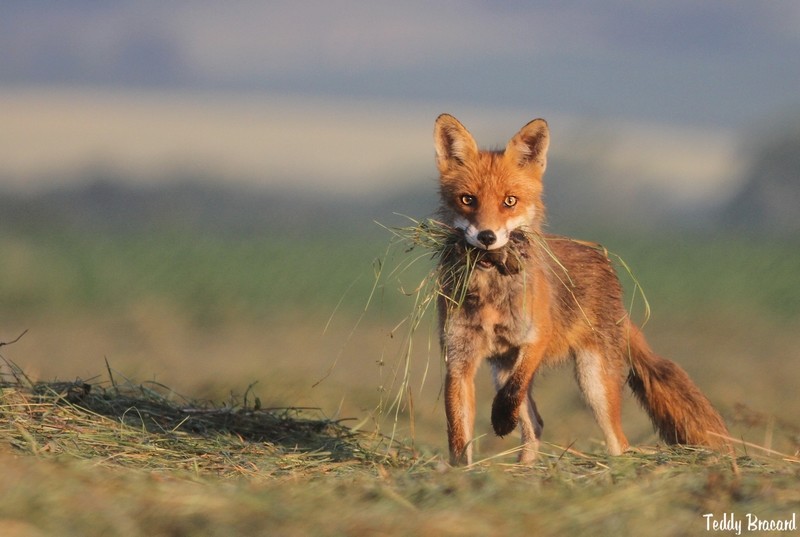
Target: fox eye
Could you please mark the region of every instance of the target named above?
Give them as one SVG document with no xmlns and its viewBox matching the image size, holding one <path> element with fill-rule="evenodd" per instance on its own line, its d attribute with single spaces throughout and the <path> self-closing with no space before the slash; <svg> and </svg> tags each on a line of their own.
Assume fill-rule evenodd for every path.
<svg viewBox="0 0 800 537">
<path fill-rule="evenodd" d="M 507 207 L 511 207 L 515 206 L 517 202 L 517 198 L 514 196 L 507 196 L 504 200 L 503 204 Z"/>
<path fill-rule="evenodd" d="M 470 206 L 474 204 L 476 200 L 475 196 L 466 194 L 461 196 L 460 200 L 463 205 L 465 205 Z"/>
</svg>

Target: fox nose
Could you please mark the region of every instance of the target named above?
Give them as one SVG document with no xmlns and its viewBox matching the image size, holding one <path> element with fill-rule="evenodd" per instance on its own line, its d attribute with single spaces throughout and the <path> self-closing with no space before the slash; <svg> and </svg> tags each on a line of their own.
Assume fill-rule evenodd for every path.
<svg viewBox="0 0 800 537">
<path fill-rule="evenodd" d="M 496 242 L 497 238 L 494 232 L 490 230 L 484 230 L 479 232 L 477 236 L 478 241 L 484 245 L 484 246 L 488 247 Z"/>
</svg>

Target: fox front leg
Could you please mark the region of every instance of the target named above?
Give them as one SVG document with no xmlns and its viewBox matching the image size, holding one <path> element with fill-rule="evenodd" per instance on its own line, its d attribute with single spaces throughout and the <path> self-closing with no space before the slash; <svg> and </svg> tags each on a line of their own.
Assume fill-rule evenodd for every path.
<svg viewBox="0 0 800 537">
<path fill-rule="evenodd" d="M 445 381 L 445 404 L 450 461 L 452 465 L 468 465 L 472 463 L 472 443 L 475 414 L 475 387 L 474 382 L 475 366 L 449 363 Z"/>
<path fill-rule="evenodd" d="M 540 340 L 534 344 L 525 345 L 515 351 L 510 352 L 505 358 L 507 370 L 506 374 L 496 375 L 497 392 L 493 401 L 491 416 L 492 425 L 496 434 L 501 437 L 505 436 L 512 432 L 519 423 L 521 408 L 526 405 L 524 419 L 527 423 L 529 419 L 527 404 L 534 404 L 529 394 L 529 389 L 534 375 L 543 357 L 544 342 Z"/>
</svg>

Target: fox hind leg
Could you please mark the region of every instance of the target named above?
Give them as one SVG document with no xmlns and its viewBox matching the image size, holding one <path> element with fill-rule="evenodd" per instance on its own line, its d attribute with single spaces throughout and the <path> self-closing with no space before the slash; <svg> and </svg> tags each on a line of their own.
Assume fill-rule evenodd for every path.
<svg viewBox="0 0 800 537">
<path fill-rule="evenodd" d="M 608 451 L 612 455 L 620 455 L 630 446 L 622 430 L 621 418 L 622 402 L 622 389 L 624 378 L 612 360 L 606 359 L 599 351 L 592 349 L 585 349 L 576 353 L 575 362 L 575 370 L 577 380 L 584 397 L 604 435 Z"/>
<path fill-rule="evenodd" d="M 533 384 L 532 382 L 529 388 L 528 399 L 530 415 L 534 426 L 535 436 L 538 439 L 540 439 L 543 431 L 544 423 L 533 398 Z"/>
<path fill-rule="evenodd" d="M 521 449 L 519 456 L 519 463 L 526 464 L 533 462 L 537 458 L 539 442 L 541 438 L 543 427 L 543 421 L 539 413 L 533 397 L 532 382 L 526 398 L 520 411 L 520 415 Z"/>
</svg>

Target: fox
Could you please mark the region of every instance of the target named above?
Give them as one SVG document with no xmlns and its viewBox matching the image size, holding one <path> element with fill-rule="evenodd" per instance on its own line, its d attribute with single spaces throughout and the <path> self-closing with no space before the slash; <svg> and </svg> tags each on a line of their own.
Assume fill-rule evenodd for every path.
<svg viewBox="0 0 800 537">
<path fill-rule="evenodd" d="M 504 437 L 518 427 L 522 438 L 517 460 L 524 465 L 536 460 L 544 424 L 533 397 L 533 379 L 540 367 L 572 361 L 577 383 L 603 434 L 607 451 L 615 457 L 631 448 L 621 426 L 622 391 L 626 382 L 665 443 L 704 446 L 718 451 L 728 448 L 728 431 L 723 419 L 681 366 L 654 353 L 624 307 L 622 288 L 608 255 L 599 245 L 544 232 L 543 182 L 550 140 L 548 123 L 542 118 L 531 121 L 512 137 L 503 150 L 480 150 L 470 132 L 454 117 L 444 113 L 435 120 L 434 135 L 435 157 L 439 175 L 439 220 L 455 234 L 455 245 L 438 259 L 439 275 L 471 265 L 462 300 L 454 305 L 456 278 L 440 278 L 437 302 L 439 341 L 445 365 L 444 397 L 450 464 L 469 465 L 473 462 L 476 369 L 485 362 L 490 366 L 496 391 L 491 408 L 491 424 L 496 435 Z"/>
</svg>

